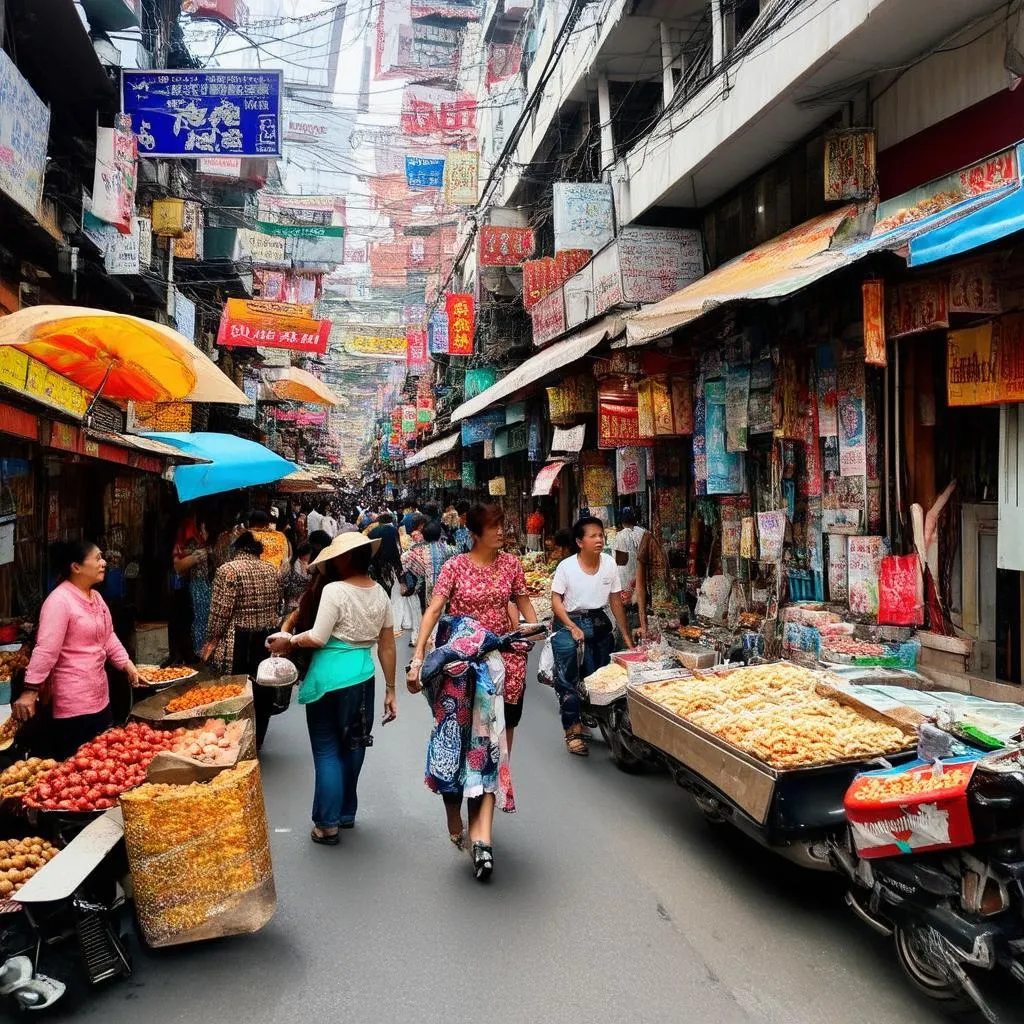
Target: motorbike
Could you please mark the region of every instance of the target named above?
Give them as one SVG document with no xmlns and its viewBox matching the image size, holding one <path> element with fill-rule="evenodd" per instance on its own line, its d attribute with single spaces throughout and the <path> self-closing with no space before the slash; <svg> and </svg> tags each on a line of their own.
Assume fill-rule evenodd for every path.
<svg viewBox="0 0 1024 1024">
<path fill-rule="evenodd" d="M 1024 984 L 1024 758 L 980 758 L 965 794 L 974 840 L 971 846 L 866 859 L 857 853 L 851 829 L 836 834 L 829 842 L 831 863 L 850 882 L 845 900 L 854 914 L 877 932 L 893 939 L 898 961 L 914 987 L 952 1012 L 977 1011 L 987 1020 L 997 1024 L 1000 1018 L 978 983 L 1001 972 Z"/>
</svg>

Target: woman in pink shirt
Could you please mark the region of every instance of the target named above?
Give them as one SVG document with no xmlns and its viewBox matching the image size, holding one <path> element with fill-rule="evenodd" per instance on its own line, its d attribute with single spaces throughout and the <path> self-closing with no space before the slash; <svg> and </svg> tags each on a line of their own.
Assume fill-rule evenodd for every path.
<svg viewBox="0 0 1024 1024">
<path fill-rule="evenodd" d="M 101 595 L 93 589 L 104 581 L 106 566 L 101 550 L 89 541 L 54 545 L 53 556 L 61 581 L 42 604 L 35 647 L 25 674 L 25 687 L 12 709 L 14 717 L 24 722 L 36 714 L 41 691 L 46 686 L 44 698 L 52 703 L 53 726 L 50 746 L 53 757 L 65 758 L 113 724 L 105 666 L 108 659 L 126 673 L 133 687 L 139 684 L 138 672 L 113 630 L 111 615 Z"/>
</svg>

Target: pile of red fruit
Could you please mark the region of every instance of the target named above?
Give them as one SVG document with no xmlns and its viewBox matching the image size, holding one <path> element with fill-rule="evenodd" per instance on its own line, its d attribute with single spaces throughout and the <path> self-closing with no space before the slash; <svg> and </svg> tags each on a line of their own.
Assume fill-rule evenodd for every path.
<svg viewBox="0 0 1024 1024">
<path fill-rule="evenodd" d="M 148 766 L 156 754 L 171 748 L 186 730 L 158 731 L 143 723 L 132 722 L 124 727 L 111 729 L 79 748 L 74 755 L 47 773 L 44 779 L 25 794 L 24 803 L 31 807 L 49 810 L 94 811 L 110 808 L 117 802 L 118 795 L 144 782 Z"/>
</svg>

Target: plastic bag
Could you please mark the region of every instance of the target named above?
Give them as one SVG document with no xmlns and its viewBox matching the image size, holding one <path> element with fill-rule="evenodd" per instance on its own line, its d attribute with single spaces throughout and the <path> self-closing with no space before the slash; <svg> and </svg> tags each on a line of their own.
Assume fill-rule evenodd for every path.
<svg viewBox="0 0 1024 1024">
<path fill-rule="evenodd" d="M 256 683 L 259 685 L 277 687 L 286 687 L 295 684 L 298 680 L 298 671 L 295 665 L 287 659 L 276 655 L 272 655 L 259 663 L 256 674 Z"/>
<path fill-rule="evenodd" d="M 554 658 L 550 638 L 548 638 L 542 647 L 538 669 L 538 681 L 546 685 L 552 685 L 554 676 Z"/>
</svg>

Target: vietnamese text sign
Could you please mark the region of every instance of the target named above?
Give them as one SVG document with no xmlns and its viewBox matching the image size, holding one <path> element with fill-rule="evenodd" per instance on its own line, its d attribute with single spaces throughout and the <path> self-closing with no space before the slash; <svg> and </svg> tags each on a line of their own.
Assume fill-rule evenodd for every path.
<svg viewBox="0 0 1024 1024">
<path fill-rule="evenodd" d="M 555 251 L 573 249 L 598 250 L 614 239 L 614 222 L 612 189 L 610 183 L 591 183 L 557 182 L 553 184 Z"/>
<path fill-rule="evenodd" d="M 533 340 L 535 345 L 541 345 L 566 332 L 566 316 L 563 291 L 559 288 L 542 299 L 534 305 L 530 312 L 532 323 Z"/>
<path fill-rule="evenodd" d="M 131 235 L 135 229 L 134 222 L 137 162 L 136 141 L 130 130 L 100 127 L 97 131 L 95 168 L 91 211 L 92 215 L 100 220 L 113 225 L 124 235 Z"/>
<path fill-rule="evenodd" d="M 331 321 L 313 319 L 311 306 L 253 300 L 228 299 L 222 315 L 216 344 L 222 347 L 255 347 L 278 348 L 322 354 L 326 352 L 331 326 Z"/>
<path fill-rule="evenodd" d="M 6 52 L 0 51 L 0 189 L 33 216 L 37 214 L 42 192 L 46 162 L 50 117 L 49 110 L 23 78 Z"/>
<path fill-rule="evenodd" d="M 140 152 L 148 157 L 199 158 L 212 155 L 274 157 L 281 155 L 281 98 L 283 73 L 279 71 L 223 70 L 170 70 L 144 71 L 122 70 L 122 110 L 130 116 Z"/>
</svg>

